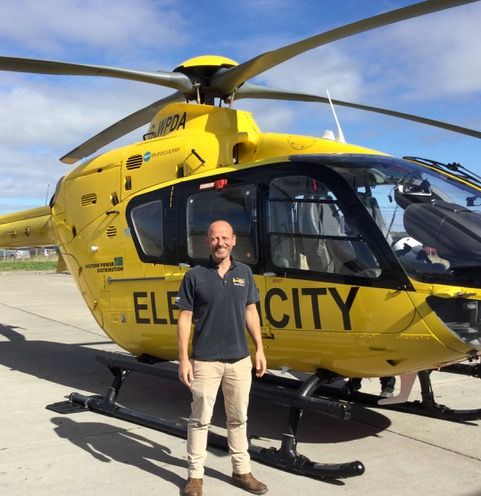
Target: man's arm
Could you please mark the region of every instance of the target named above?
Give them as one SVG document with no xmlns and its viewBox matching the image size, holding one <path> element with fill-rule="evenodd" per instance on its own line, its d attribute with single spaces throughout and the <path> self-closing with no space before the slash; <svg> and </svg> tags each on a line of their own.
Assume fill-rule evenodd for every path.
<svg viewBox="0 0 481 496">
<path fill-rule="evenodd" d="M 264 351 L 260 326 L 260 321 L 256 305 L 255 303 L 247 305 L 246 310 L 246 326 L 252 340 L 256 348 L 255 360 L 256 374 L 257 377 L 261 377 L 265 374 L 267 367 L 267 363 Z"/>
<path fill-rule="evenodd" d="M 190 387 L 193 380 L 193 372 L 188 353 L 192 321 L 192 311 L 186 310 L 181 310 L 179 315 L 177 329 L 178 353 L 179 366 L 178 373 L 180 381 L 187 386 Z"/>
</svg>

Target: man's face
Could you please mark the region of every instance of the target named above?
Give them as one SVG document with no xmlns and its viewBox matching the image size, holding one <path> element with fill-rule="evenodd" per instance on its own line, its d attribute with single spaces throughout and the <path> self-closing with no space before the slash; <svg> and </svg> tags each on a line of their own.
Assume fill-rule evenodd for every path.
<svg viewBox="0 0 481 496">
<path fill-rule="evenodd" d="M 236 243 L 236 237 L 231 227 L 227 222 L 221 221 L 217 221 L 212 224 L 209 229 L 207 234 L 207 238 L 212 258 L 216 263 L 220 263 L 224 260 L 230 258 L 232 250 Z"/>
</svg>

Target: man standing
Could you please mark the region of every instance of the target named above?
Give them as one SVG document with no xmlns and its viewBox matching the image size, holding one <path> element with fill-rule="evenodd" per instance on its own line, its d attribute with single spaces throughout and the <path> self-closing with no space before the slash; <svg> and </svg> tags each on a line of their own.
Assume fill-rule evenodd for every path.
<svg viewBox="0 0 481 496">
<path fill-rule="evenodd" d="M 207 441 L 208 431 L 219 386 L 222 384 L 227 421 L 227 436 L 233 469 L 232 483 L 254 494 L 263 494 L 268 491 L 266 485 L 254 478 L 251 473 L 246 424 L 251 381 L 252 364 L 245 335 L 246 327 L 256 348 L 255 359 L 256 376 L 261 377 L 265 373 L 267 365 L 263 347 L 259 317 L 256 306 L 259 296 L 249 267 L 232 259 L 231 253 L 236 243 L 236 236 L 231 225 L 227 221 L 220 220 L 210 223 L 207 234 L 211 256 L 208 261 L 189 270 L 184 277 L 177 300 L 180 311 L 178 322 L 179 379 L 191 389 L 193 398 L 188 426 L 187 447 L 188 479 L 184 489 L 184 496 L 202 496 L 204 465 L 207 453 Z M 188 353 L 192 321 L 194 325 L 191 360 Z"/>
</svg>

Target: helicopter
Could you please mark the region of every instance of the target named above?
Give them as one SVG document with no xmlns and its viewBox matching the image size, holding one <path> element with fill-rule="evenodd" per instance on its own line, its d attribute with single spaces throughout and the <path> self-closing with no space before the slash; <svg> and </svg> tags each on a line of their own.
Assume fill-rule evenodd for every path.
<svg viewBox="0 0 481 496">
<path fill-rule="evenodd" d="M 478 361 L 481 348 L 481 178 L 461 166 L 415 157 L 398 158 L 336 138 L 261 132 L 251 113 L 232 108 L 241 99 L 265 99 L 316 102 L 384 114 L 480 138 L 479 131 L 406 113 L 318 96 L 250 84 L 249 79 L 313 48 L 366 31 L 471 2 L 442 0 L 422 2 L 349 24 L 257 56 L 240 64 L 224 56 L 204 55 L 188 59 L 170 72 L 153 72 L 4 56 L 0 56 L 0 71 L 121 78 L 171 88 L 174 92 L 112 125 L 61 157 L 63 163 L 80 165 L 59 180 L 49 205 L 0 216 L 0 245 L 9 248 L 57 245 L 90 311 L 106 334 L 134 358 L 102 359 L 114 375 L 114 383 L 105 397 L 72 395 L 68 403 L 156 427 L 163 423 L 116 405 L 115 400 L 129 370 L 170 377 L 172 371 L 163 364 L 177 359 L 175 296 L 186 270 L 210 256 L 203 236 L 209 223 L 223 217 L 233 224 L 237 237 L 234 258 L 251 266 L 261 297 L 258 307 L 269 368 L 309 375 L 293 392 L 285 380 L 270 379 L 259 385 L 260 393 L 292 408 L 288 428 L 279 450 L 252 449 L 256 459 L 287 470 L 327 478 L 358 476 L 365 470 L 361 463 L 319 464 L 305 459 L 296 452 L 296 431 L 303 410 L 312 410 L 343 418 L 349 417 L 349 403 L 316 397 L 316 391 L 335 377 L 401 376 L 400 396 L 379 401 L 385 405 L 406 401 L 418 372 L 453 367 L 467 360 Z M 149 126 L 141 141 L 94 155 L 100 148 L 143 125 Z"/>
</svg>

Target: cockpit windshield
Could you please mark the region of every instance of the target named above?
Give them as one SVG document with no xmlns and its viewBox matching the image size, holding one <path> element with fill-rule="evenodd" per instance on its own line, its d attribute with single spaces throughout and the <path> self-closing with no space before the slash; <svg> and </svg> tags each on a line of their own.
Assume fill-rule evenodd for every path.
<svg viewBox="0 0 481 496">
<path fill-rule="evenodd" d="M 481 191 L 455 178 L 410 161 L 388 157 L 362 156 L 330 157 L 329 165 L 346 180 L 382 231 L 384 236 L 407 273 L 414 278 L 425 281 L 481 287 Z"/>
</svg>

